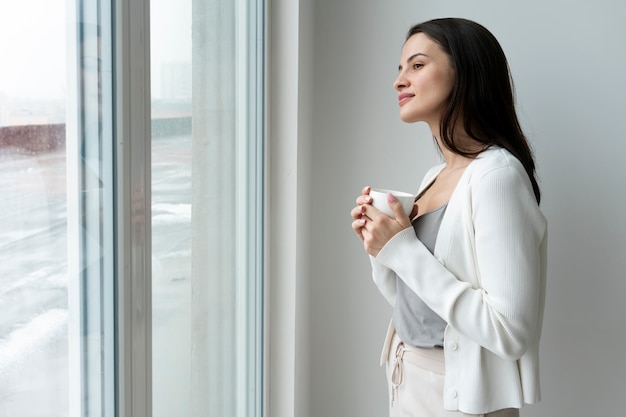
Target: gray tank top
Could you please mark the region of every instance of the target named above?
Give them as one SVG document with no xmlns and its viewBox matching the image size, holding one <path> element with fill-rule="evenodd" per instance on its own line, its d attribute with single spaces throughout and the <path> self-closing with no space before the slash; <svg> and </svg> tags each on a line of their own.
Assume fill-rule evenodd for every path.
<svg viewBox="0 0 626 417">
<path fill-rule="evenodd" d="M 399 337 L 404 343 L 417 347 L 426 348 L 443 347 L 444 333 L 447 323 L 433 311 L 405 284 L 403 280 L 396 277 L 396 300 L 393 311 L 393 322 Z M 440 224 L 447 207 L 447 203 L 439 208 L 423 215 L 413 221 L 413 225 L 417 238 L 433 253 Z"/>
</svg>

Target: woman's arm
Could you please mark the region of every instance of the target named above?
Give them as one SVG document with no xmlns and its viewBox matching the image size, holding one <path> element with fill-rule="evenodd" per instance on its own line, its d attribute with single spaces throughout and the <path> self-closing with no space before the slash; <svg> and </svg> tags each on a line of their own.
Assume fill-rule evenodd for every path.
<svg viewBox="0 0 626 417">
<path fill-rule="evenodd" d="M 437 313 L 458 331 L 482 346 L 503 357 L 518 359 L 538 336 L 539 328 L 538 318 L 541 307 L 545 253 L 546 222 L 537 205 L 525 174 L 509 165 L 483 174 L 470 183 L 471 208 L 474 233 L 474 247 L 463 248 L 464 253 L 454 253 L 458 248 L 452 248 L 447 261 L 437 259 L 415 236 L 413 230 L 404 230 L 392 238 L 375 257 L 377 261 L 391 269 Z M 470 285 L 471 277 L 463 274 L 476 274 L 480 286 L 475 289 Z"/>
</svg>

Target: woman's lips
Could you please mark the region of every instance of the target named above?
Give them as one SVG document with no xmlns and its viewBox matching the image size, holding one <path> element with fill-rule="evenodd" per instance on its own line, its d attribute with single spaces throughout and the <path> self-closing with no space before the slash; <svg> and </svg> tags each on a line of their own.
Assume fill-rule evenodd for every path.
<svg viewBox="0 0 626 417">
<path fill-rule="evenodd" d="M 401 106 L 406 102 L 411 99 L 415 95 L 407 93 L 403 93 L 398 95 L 398 101 L 400 106 Z"/>
</svg>

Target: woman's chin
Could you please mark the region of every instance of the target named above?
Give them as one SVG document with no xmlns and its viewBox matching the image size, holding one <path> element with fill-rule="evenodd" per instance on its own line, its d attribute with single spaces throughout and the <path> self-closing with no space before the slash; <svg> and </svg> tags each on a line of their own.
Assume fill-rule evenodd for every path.
<svg viewBox="0 0 626 417">
<path fill-rule="evenodd" d="M 403 122 L 408 123 L 415 123 L 423 120 L 419 117 L 413 114 L 405 114 L 402 112 L 400 112 L 400 118 Z"/>
</svg>

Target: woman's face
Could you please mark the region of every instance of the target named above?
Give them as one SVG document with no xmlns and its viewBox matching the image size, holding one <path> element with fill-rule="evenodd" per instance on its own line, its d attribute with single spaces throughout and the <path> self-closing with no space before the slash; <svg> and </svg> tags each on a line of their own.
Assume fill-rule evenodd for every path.
<svg viewBox="0 0 626 417">
<path fill-rule="evenodd" d="M 440 117 L 454 85 L 454 72 L 449 57 L 438 44 L 421 32 L 410 37 L 405 43 L 402 50 L 398 76 L 394 83 L 394 87 L 398 92 L 398 100 L 400 107 L 400 119 L 408 123 L 422 121 L 427 122 L 432 128 L 439 127 Z"/>
</svg>

